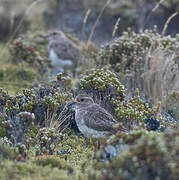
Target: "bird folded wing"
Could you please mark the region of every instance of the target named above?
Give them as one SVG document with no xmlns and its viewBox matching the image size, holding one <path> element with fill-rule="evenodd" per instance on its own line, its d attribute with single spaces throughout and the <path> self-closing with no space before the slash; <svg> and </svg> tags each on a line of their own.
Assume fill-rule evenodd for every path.
<svg viewBox="0 0 179 180">
<path fill-rule="evenodd" d="M 58 57 L 65 60 L 67 59 L 68 60 L 73 60 L 75 58 L 79 58 L 80 54 L 80 52 L 78 48 L 77 49 L 75 45 L 75 48 L 72 43 L 71 45 L 70 41 L 69 43 L 55 42 L 49 47 L 53 48 Z"/>
<path fill-rule="evenodd" d="M 91 128 L 98 131 L 113 131 L 113 125 L 117 123 L 113 118 L 111 114 L 110 114 L 104 109 L 99 106 L 95 108 L 94 106 L 90 108 L 88 108 L 88 112 L 87 110 L 85 117 L 83 117 L 85 123 L 87 127 Z"/>
</svg>

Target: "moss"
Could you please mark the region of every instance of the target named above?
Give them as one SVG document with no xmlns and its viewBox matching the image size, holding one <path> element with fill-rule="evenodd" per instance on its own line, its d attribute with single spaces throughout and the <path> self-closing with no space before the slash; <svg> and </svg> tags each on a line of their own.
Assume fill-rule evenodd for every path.
<svg viewBox="0 0 179 180">
<path fill-rule="evenodd" d="M 37 73 L 31 68 L 26 67 L 25 70 L 20 69 L 18 66 L 14 65 L 4 65 L 4 66 L 0 68 L 0 86 L 8 90 L 11 95 L 15 95 L 16 93 L 24 88 L 29 88 L 32 86 L 32 82 L 36 79 L 37 75 Z"/>
<path fill-rule="evenodd" d="M 27 70 L 22 70 L 20 69 L 16 66 L 10 65 L 12 66 L 4 66 L 4 67 L 0 69 L 0 81 L 5 81 L 3 82 L 7 81 L 9 81 L 7 82 L 12 81 L 12 84 L 15 80 L 18 84 L 20 81 L 24 81 L 31 82 L 35 79 L 36 75 L 36 74 L 33 69 L 29 68 L 25 69 Z"/>
<path fill-rule="evenodd" d="M 14 148 L 10 147 L 11 144 L 8 143 L 10 143 L 7 138 L 1 138 L 0 141 L 0 158 L 1 160 L 4 159 L 14 160 L 17 154 L 18 153 L 16 153 Z"/>
<path fill-rule="evenodd" d="M 94 153 L 92 147 L 88 146 L 86 141 L 84 137 L 79 137 L 72 135 L 68 136 L 65 136 L 61 144 L 59 144 L 58 149 L 70 149 L 71 151 L 71 153 L 67 155 L 63 155 L 60 157 L 66 159 L 67 162 L 73 166 L 71 167 L 76 167 L 77 169 L 81 169 L 82 164 L 86 162 L 88 162 L 90 165 L 90 162 L 93 158 Z"/>
<path fill-rule="evenodd" d="M 11 180 L 9 179 L 40 179 L 38 180 L 43 179 L 68 179 L 69 176 L 68 176 L 66 171 L 62 170 L 59 170 L 56 168 L 53 169 L 48 166 L 44 167 L 42 166 L 38 166 L 34 164 L 30 163 L 20 163 L 14 162 L 6 161 L 5 161 L 2 166 L 1 164 L 0 177 L 3 179 Z"/>
<path fill-rule="evenodd" d="M 62 159 L 62 161 L 59 157 L 45 156 L 40 156 L 42 157 L 37 157 L 34 161 L 34 162 L 36 165 L 44 167 L 44 166 L 48 166 L 52 168 L 65 169 L 70 168 L 67 166 L 67 162 L 66 164 L 65 160 Z"/>
</svg>

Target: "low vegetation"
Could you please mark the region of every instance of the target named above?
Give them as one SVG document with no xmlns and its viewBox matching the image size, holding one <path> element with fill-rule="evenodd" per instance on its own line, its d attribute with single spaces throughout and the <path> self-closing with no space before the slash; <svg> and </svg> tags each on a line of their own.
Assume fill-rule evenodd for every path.
<svg viewBox="0 0 179 180">
<path fill-rule="evenodd" d="M 47 30 L 37 31 L 34 27 L 42 20 L 42 16 L 37 17 L 37 23 L 31 24 L 31 20 L 24 16 L 23 25 L 23 34 L 19 35 L 15 33 L 14 37 L 5 44 L 1 44 L 2 54 L 0 58 L 0 179 L 75 179 L 93 180 L 104 179 L 108 180 L 119 179 L 124 180 L 141 179 L 146 180 L 157 179 L 177 180 L 179 176 L 179 128 L 179 68 L 178 64 L 179 56 L 179 35 L 171 36 L 159 33 L 156 26 L 151 30 L 147 30 L 136 33 L 130 28 L 122 33 L 119 38 L 115 38 L 99 48 L 90 42 L 81 42 L 72 35 L 67 35 L 82 50 L 83 57 L 77 68 L 77 72 L 75 77 L 60 73 L 53 77 L 51 67 L 47 49 L 48 41 L 46 37 Z M 92 97 L 94 101 L 111 113 L 118 123 L 113 135 L 100 139 L 86 139 L 80 132 L 75 122 L 75 115 L 73 110 L 68 108 L 68 104 L 78 93 L 85 93 Z M 132 18 L 138 18 L 138 13 L 134 11 L 139 4 L 135 2 L 135 7 L 131 7 L 132 0 L 126 1 L 116 1 L 116 8 L 122 9 L 127 6 L 123 19 L 127 18 L 130 23 Z M 46 10 L 47 5 L 55 11 L 60 1 L 47 1 L 38 12 L 42 12 Z M 113 8 L 113 16 L 116 12 L 112 2 L 107 8 L 105 13 L 109 15 Z M 162 4 L 167 8 L 173 6 L 178 0 Z M 106 151 L 105 147 L 110 147 L 115 156 Z M 125 127 L 126 133 L 118 130 L 119 126 Z M 96 7 L 101 5 L 91 0 L 90 3 Z M 16 18 L 7 16 L 2 18 L 13 19 L 16 23 Z M 130 13 L 137 16 L 128 18 Z M 22 17 L 22 12 L 18 12 L 18 17 Z M 3 2 L 7 9 L 8 3 Z M 85 1 L 83 6 L 90 2 Z M 8 35 L 3 39 L 6 41 Z M 147 10 L 142 13 L 146 14 Z"/>
</svg>

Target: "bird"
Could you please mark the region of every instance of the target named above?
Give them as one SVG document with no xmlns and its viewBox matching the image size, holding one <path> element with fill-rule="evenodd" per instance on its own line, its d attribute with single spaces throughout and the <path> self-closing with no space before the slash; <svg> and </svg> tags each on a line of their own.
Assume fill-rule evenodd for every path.
<svg viewBox="0 0 179 180">
<path fill-rule="evenodd" d="M 75 76 L 75 72 L 77 65 L 78 61 L 81 57 L 81 51 L 79 47 L 71 40 L 61 31 L 57 30 L 53 30 L 48 33 L 47 38 L 49 39 L 48 50 L 49 58 L 51 62 L 52 68 L 52 69 L 55 75 L 59 73 L 60 72 L 64 73 L 65 72 L 68 70 L 71 70 L 73 74 L 73 76 Z"/>
<path fill-rule="evenodd" d="M 110 113 L 109 113 L 103 108 L 98 104 L 95 103 L 92 98 L 85 94 L 80 94 L 78 95 L 77 95 L 74 101 L 67 104 L 67 109 L 73 109 L 75 112 L 75 120 L 78 128 L 81 133 L 87 138 L 86 140 L 90 139 L 93 145 L 95 153 L 96 158 L 97 156 L 97 150 L 101 148 L 100 158 L 104 156 L 104 158 L 107 157 L 111 158 L 116 156 L 118 153 L 118 146 L 114 146 L 107 143 L 107 141 L 106 137 L 109 135 L 115 134 L 115 133 L 123 131 L 124 132 L 128 132 L 128 130 L 122 125 L 116 121 Z"/>
<path fill-rule="evenodd" d="M 69 103 L 68 106 L 71 107 L 73 106 L 75 111 L 75 120 L 79 130 L 85 137 L 89 138 L 93 137 L 94 138 L 100 138 L 105 136 L 114 132 L 114 130 L 113 126 L 117 124 L 117 122 L 110 113 L 109 113 L 103 108 L 99 105 L 95 103 L 94 102 L 92 98 L 84 94 L 79 94 L 72 103 Z"/>
</svg>

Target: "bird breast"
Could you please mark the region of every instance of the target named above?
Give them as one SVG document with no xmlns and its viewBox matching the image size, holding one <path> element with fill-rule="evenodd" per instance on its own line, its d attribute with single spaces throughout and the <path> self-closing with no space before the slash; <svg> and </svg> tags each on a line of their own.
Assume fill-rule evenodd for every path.
<svg viewBox="0 0 179 180">
<path fill-rule="evenodd" d="M 102 137 L 107 133 L 104 131 L 97 131 L 89 127 L 85 124 L 85 119 L 88 118 L 86 112 L 82 110 L 76 109 L 75 112 L 75 120 L 78 127 L 81 133 L 88 138 L 93 137 L 98 138 Z"/>
<path fill-rule="evenodd" d="M 49 57 L 51 61 L 51 64 L 54 66 L 67 67 L 65 66 L 69 67 L 73 66 L 73 64 L 71 60 L 64 60 L 58 57 L 57 55 L 52 48 L 50 50 Z"/>
</svg>

